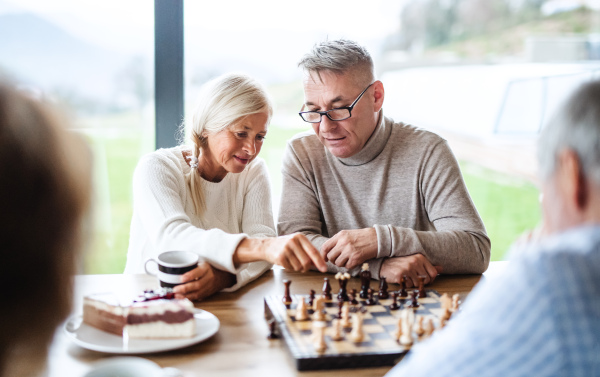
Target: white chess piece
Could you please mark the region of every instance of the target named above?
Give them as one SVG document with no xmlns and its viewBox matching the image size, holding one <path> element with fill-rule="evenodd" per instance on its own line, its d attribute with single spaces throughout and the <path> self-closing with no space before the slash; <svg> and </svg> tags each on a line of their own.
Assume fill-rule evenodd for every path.
<svg viewBox="0 0 600 377">
<path fill-rule="evenodd" d="M 325 305 L 325 297 L 321 295 L 314 300 L 313 307 L 314 314 L 313 315 L 313 320 L 320 321 L 324 321 L 325 319 L 325 315 L 324 311 Z"/>
<path fill-rule="evenodd" d="M 299 301 L 298 305 L 296 309 L 295 319 L 298 321 L 304 321 L 309 319 L 308 314 L 308 310 L 307 305 L 305 300 L 302 296 Z"/>
<path fill-rule="evenodd" d="M 337 341 L 341 340 L 344 338 L 342 330 L 342 325 L 341 320 L 337 319 L 332 320 L 332 325 L 333 331 L 331 337 L 332 340 Z"/>
<path fill-rule="evenodd" d="M 313 322 L 313 335 L 314 345 L 313 343 L 314 348 L 317 352 L 321 353 L 325 351 L 327 347 L 325 340 L 325 326 L 326 326 L 325 322 Z"/>
<path fill-rule="evenodd" d="M 347 328 L 352 326 L 352 324 L 350 320 L 350 310 L 349 303 L 345 302 L 342 308 L 342 319 L 341 323 L 343 327 Z"/>
<path fill-rule="evenodd" d="M 363 328 L 363 318 L 362 313 L 359 312 L 352 314 L 353 324 L 352 330 L 349 336 L 350 339 L 354 342 L 359 342 L 363 341 L 364 337 Z"/>
<path fill-rule="evenodd" d="M 414 311 L 411 309 L 404 309 L 401 314 L 402 322 L 402 334 L 400 338 L 400 344 L 405 346 L 409 346 L 413 344 L 412 330 L 414 325 Z"/>
</svg>

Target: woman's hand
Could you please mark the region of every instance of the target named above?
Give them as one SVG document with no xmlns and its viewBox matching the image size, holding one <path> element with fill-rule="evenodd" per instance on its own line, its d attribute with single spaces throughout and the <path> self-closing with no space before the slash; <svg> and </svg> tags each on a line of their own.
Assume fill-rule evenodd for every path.
<svg viewBox="0 0 600 377">
<path fill-rule="evenodd" d="M 198 267 L 182 275 L 184 283 L 173 288 L 176 298 L 187 298 L 191 300 L 201 300 L 235 284 L 236 280 L 235 276 L 228 272 L 217 269 L 205 262 L 200 262 Z"/>
</svg>

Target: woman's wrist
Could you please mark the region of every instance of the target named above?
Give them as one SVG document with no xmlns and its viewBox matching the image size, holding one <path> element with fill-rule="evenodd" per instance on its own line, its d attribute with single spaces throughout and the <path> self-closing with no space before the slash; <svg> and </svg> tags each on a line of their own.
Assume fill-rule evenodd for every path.
<svg viewBox="0 0 600 377">
<path fill-rule="evenodd" d="M 240 264 L 258 261 L 262 261 L 266 260 L 265 249 L 265 245 L 268 239 L 252 238 L 244 238 L 239 244 L 233 256 L 233 261 L 236 266 Z"/>
</svg>

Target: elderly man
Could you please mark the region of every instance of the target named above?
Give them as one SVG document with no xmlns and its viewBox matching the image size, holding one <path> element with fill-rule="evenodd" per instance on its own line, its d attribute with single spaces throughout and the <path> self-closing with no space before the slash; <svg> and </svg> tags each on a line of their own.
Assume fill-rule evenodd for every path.
<svg viewBox="0 0 600 377">
<path fill-rule="evenodd" d="M 328 261 L 330 273 L 349 268 L 355 276 L 364 262 L 368 262 L 372 278 L 386 277 L 389 282 L 397 282 L 405 275 L 408 287 L 418 284 L 419 276 L 423 276 L 426 284 L 434 280 L 438 273 L 483 273 L 489 264 L 490 242 L 482 222 L 469 196 L 456 161 L 445 140 L 430 132 L 386 118 L 383 114 L 384 84 L 375 78 L 372 59 L 366 50 L 352 41 L 336 40 L 320 43 L 298 63 L 305 71 L 304 83 L 305 101 L 300 117 L 313 126 L 313 131 L 297 135 L 288 143 L 283 162 L 283 187 L 278 226 L 278 234 L 304 233 Z"/>
<path fill-rule="evenodd" d="M 461 312 L 441 331 L 429 340 L 413 348 L 407 357 L 389 375 L 398 376 L 600 376 L 600 81 L 595 81 L 582 86 L 543 131 L 539 141 L 539 161 L 543 186 L 543 228 L 546 234 L 539 240 L 515 246 L 512 251 L 513 258 L 504 276 L 480 284 L 469 297 Z"/>
</svg>

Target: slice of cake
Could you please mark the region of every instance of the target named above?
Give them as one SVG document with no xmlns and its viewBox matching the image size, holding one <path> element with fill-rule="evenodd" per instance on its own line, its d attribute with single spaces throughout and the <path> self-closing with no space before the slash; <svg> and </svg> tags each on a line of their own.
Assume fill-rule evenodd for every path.
<svg viewBox="0 0 600 377">
<path fill-rule="evenodd" d="M 124 303 L 120 302 L 114 294 L 97 294 L 84 297 L 83 323 L 120 336 L 125 335 L 131 339 L 140 338 L 156 339 L 161 338 L 185 338 L 194 336 L 196 332 L 196 322 L 194 318 L 194 305 L 187 299 L 175 299 L 173 293 L 165 289 L 157 291 L 148 291 L 134 300 Z"/>
</svg>

